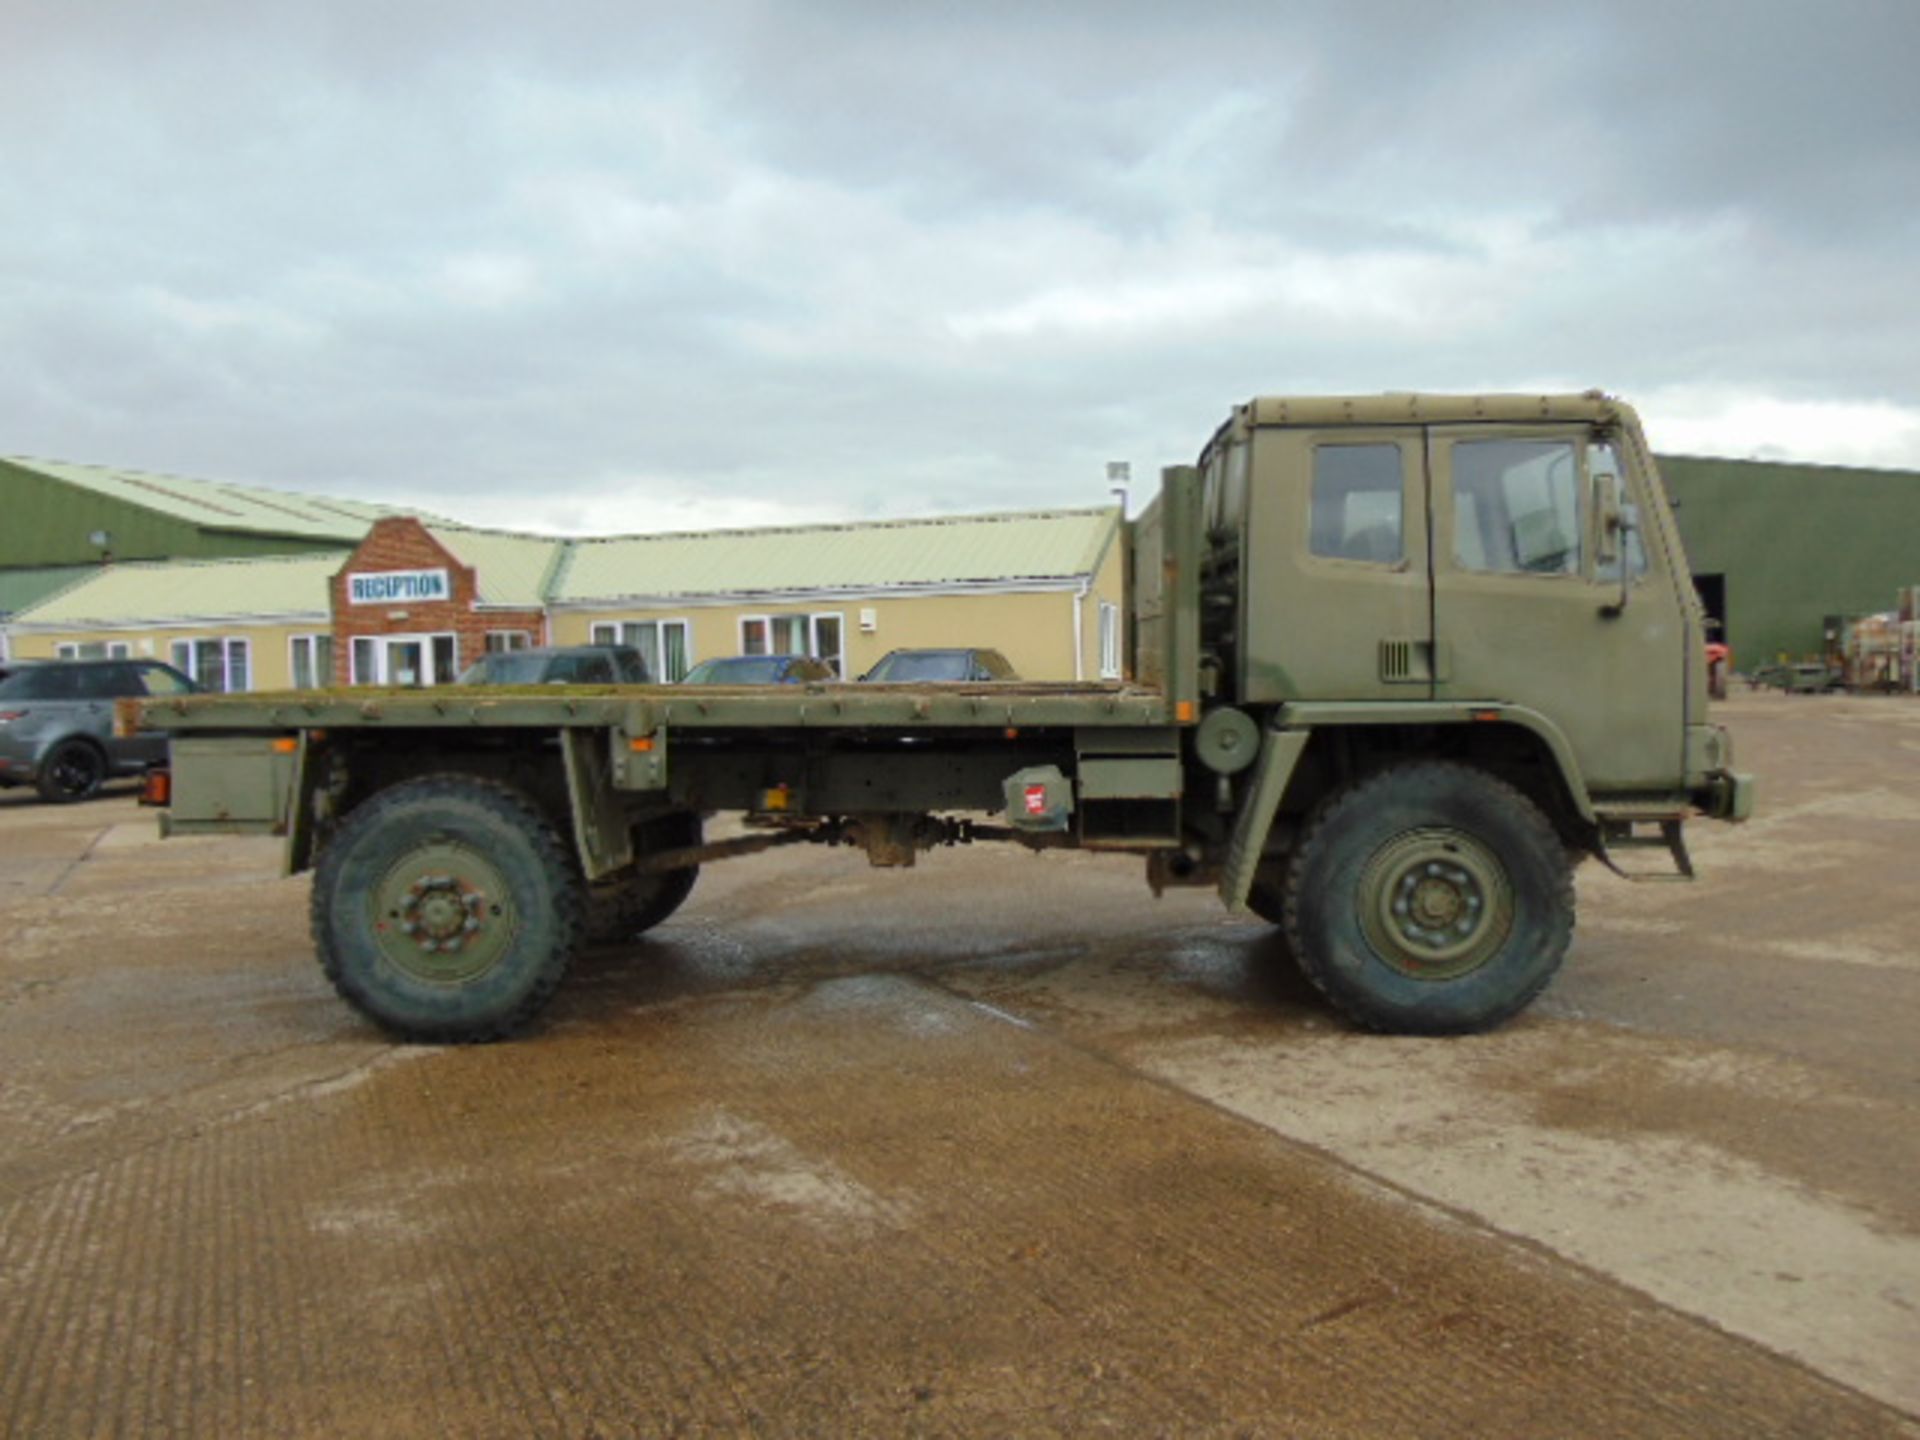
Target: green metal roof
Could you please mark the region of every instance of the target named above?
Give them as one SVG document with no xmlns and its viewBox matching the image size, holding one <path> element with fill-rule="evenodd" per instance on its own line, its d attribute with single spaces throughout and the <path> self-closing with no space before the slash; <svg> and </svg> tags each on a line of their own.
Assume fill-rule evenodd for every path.
<svg viewBox="0 0 1920 1440">
<path fill-rule="evenodd" d="M 95 572 L 98 566 L 65 566 L 12 569 L 0 569 L 0 620 L 37 603 L 77 580 Z"/>
<path fill-rule="evenodd" d="M 119 563 L 94 569 L 91 575 L 14 614 L 10 623 L 15 630 L 34 628 L 92 629 L 186 622 L 241 621 L 266 622 L 308 617 L 327 623 L 330 612 L 329 582 L 343 564 L 340 553 L 205 561 Z"/>
<path fill-rule="evenodd" d="M 549 584 L 569 542 L 554 538 L 452 527 L 432 527 L 429 533 L 464 565 L 476 569 L 480 604 L 537 608 L 544 605 Z"/>
<path fill-rule="evenodd" d="M 815 591 L 868 592 L 1071 581 L 1094 572 L 1117 530 L 1120 514 L 1116 506 L 922 519 L 645 536 L 573 542 L 550 597 L 554 604 L 659 597 L 750 595 Z"/>
<path fill-rule="evenodd" d="M 387 515 L 416 512 L 362 501 L 309 496 L 261 487 L 154 474 L 111 467 L 17 457 L 2 457 L 10 464 L 129 505 L 140 507 L 210 530 L 289 536 L 354 544 L 360 540 L 374 520 Z"/>
</svg>

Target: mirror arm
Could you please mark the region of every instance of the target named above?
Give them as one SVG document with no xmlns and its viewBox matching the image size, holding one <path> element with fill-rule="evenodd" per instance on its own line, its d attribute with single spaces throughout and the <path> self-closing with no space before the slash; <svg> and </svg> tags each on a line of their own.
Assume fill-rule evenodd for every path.
<svg viewBox="0 0 1920 1440">
<path fill-rule="evenodd" d="M 1623 508 L 1618 524 L 1617 562 L 1620 569 L 1620 590 L 1617 602 L 1600 606 L 1599 612 L 1604 618 L 1613 619 L 1623 614 L 1629 603 L 1631 572 L 1629 563 L 1631 548 L 1627 542 L 1629 537 L 1637 528 L 1637 524 L 1629 518 L 1629 512 Z"/>
</svg>

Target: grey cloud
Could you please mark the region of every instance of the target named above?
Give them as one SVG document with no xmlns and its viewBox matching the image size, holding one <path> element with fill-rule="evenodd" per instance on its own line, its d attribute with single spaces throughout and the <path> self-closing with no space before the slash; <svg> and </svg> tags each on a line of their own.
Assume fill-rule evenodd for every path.
<svg viewBox="0 0 1920 1440">
<path fill-rule="evenodd" d="M 457 513 L 464 497 L 518 490 L 558 524 L 591 510 L 595 486 L 652 487 L 675 504 L 768 502 L 873 514 L 1101 498 L 1100 461 L 1186 459 L 1233 401 L 1256 391 L 1605 383 L 1628 391 L 1704 384 L 1817 400 L 1875 399 L 1919 409 L 1913 286 L 1920 113 L 1902 66 L 1920 46 L 1920 11 L 1902 3 L 1581 7 L 1391 4 L 1005 6 L 505 4 L 35 7 L 0 63 L 0 207 L 31 220 L 0 232 L 0 448 L 396 495 Z"/>
</svg>

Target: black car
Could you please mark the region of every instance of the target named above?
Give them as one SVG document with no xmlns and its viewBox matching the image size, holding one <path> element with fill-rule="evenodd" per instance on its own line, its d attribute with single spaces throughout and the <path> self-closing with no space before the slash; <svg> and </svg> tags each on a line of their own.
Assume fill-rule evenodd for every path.
<svg viewBox="0 0 1920 1440">
<path fill-rule="evenodd" d="M 58 803 L 89 798 L 112 776 L 138 774 L 167 758 L 167 737 L 157 734 L 115 735 L 115 702 L 122 697 L 191 694 L 200 688 L 184 673 L 157 661 L 116 659 L 25 664 L 0 681 L 0 787 L 33 784 L 46 801 Z"/>
<path fill-rule="evenodd" d="M 488 653 L 457 677 L 460 685 L 509 686 L 556 684 L 646 684 L 651 680 L 640 651 L 630 646 L 581 645 L 536 647 Z"/>
<path fill-rule="evenodd" d="M 940 648 L 936 649 L 903 649 L 891 651 L 861 677 L 861 681 L 893 683 L 974 681 L 1014 681 L 1020 678 L 1005 657 L 998 650 L 985 648 Z"/>
<path fill-rule="evenodd" d="M 820 660 L 800 655 L 757 655 L 752 656 L 718 657 L 699 662 L 685 676 L 682 683 L 742 685 L 830 682 L 837 678 L 831 666 Z"/>
</svg>

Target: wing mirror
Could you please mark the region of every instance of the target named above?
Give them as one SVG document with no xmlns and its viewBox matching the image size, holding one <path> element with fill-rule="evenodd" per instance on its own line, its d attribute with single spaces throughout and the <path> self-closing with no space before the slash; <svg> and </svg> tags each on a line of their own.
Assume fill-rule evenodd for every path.
<svg viewBox="0 0 1920 1440">
<path fill-rule="evenodd" d="M 1626 557 L 1627 537 L 1639 528 L 1636 507 L 1622 502 L 1620 482 L 1616 474 L 1601 472 L 1592 476 L 1593 502 L 1594 546 L 1597 571 L 1617 565 L 1620 577 L 1620 592 L 1616 602 L 1602 607 L 1601 613 L 1609 618 L 1623 613 L 1629 600 L 1631 574 Z"/>
</svg>

